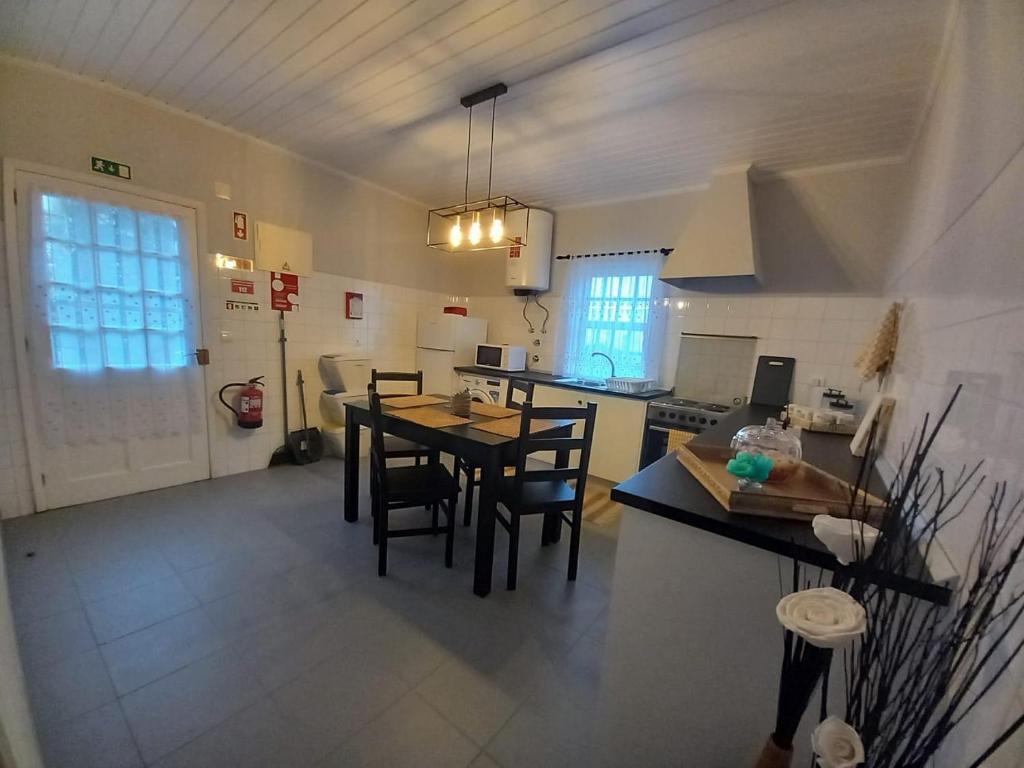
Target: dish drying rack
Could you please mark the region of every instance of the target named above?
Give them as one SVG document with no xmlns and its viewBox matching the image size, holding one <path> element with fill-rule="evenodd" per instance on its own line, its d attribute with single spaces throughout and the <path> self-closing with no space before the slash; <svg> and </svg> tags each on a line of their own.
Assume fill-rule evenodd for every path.
<svg viewBox="0 0 1024 768">
<path fill-rule="evenodd" d="M 635 394 L 644 392 L 656 388 L 656 383 L 654 379 L 646 378 L 620 377 L 611 377 L 606 380 L 608 390 L 615 392 L 627 394 Z"/>
</svg>

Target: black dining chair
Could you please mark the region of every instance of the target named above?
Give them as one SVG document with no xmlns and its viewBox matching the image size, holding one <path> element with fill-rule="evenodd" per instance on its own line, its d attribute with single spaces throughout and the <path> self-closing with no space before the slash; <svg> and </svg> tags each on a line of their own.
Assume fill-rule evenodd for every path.
<svg viewBox="0 0 1024 768">
<path fill-rule="evenodd" d="M 436 535 L 442 531 L 438 525 L 438 510 L 442 510 L 446 517 L 445 566 L 451 568 L 453 563 L 454 525 L 459 489 L 457 482 L 436 454 L 425 464 L 388 467 L 382 419 L 381 397 L 371 384 L 368 388 L 371 429 L 371 460 L 370 489 L 373 526 L 373 540 L 378 549 L 378 576 L 385 576 L 387 569 L 388 539 L 420 535 Z M 390 511 L 423 506 L 432 511 L 432 521 L 429 527 L 390 529 Z"/>
<path fill-rule="evenodd" d="M 582 407 L 533 407 L 532 402 L 528 401 L 522 405 L 520 432 L 514 476 L 503 478 L 498 500 L 508 513 L 507 519 L 498 509 L 495 517 L 510 535 L 507 578 L 507 589 L 514 590 L 516 586 L 521 516 L 533 514 L 558 515 L 558 524 L 565 523 L 571 528 L 568 573 L 568 581 L 574 581 L 577 575 L 585 489 L 598 405 L 592 401 Z M 582 422 L 582 437 L 549 437 L 531 434 L 532 422 L 543 419 L 558 419 Z M 539 469 L 526 469 L 529 455 L 539 451 L 564 452 L 569 455 L 576 453 L 578 460 L 576 466 Z"/>
<path fill-rule="evenodd" d="M 423 459 L 430 460 L 438 455 L 436 451 L 407 439 L 392 435 L 385 435 L 384 447 L 387 458 L 413 458 L 418 466 Z M 421 370 L 414 372 L 380 371 L 374 368 L 371 372 L 371 385 L 379 392 L 378 382 L 399 382 L 415 384 L 415 393 L 406 392 L 378 393 L 382 399 L 407 396 L 414 394 L 423 395 L 423 374 Z"/>
<path fill-rule="evenodd" d="M 464 526 L 470 526 L 472 519 L 472 509 L 475 489 L 479 486 L 481 472 L 480 468 L 455 457 L 455 479 L 460 480 L 460 472 L 466 475 L 466 488 L 464 502 Z M 511 379 L 506 394 L 505 407 L 520 410 L 523 402 L 532 401 L 534 389 L 534 382 L 517 379 Z M 523 397 L 517 400 L 516 393 L 522 393 Z"/>
</svg>

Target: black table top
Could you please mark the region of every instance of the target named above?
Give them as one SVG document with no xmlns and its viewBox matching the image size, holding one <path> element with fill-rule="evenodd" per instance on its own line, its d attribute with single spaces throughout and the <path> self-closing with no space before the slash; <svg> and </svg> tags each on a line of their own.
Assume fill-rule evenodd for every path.
<svg viewBox="0 0 1024 768">
<path fill-rule="evenodd" d="M 401 409 L 389 408 L 386 399 L 382 399 L 382 414 L 386 424 L 389 419 L 399 420 L 410 429 L 418 433 L 423 432 L 443 433 L 448 437 L 479 445 L 496 447 L 505 446 L 518 441 L 518 436 L 509 437 L 473 428 L 471 424 L 476 423 L 495 421 L 495 417 L 471 413 L 468 417 L 473 423 L 442 427 L 426 426 L 400 418 Z M 368 397 L 344 401 L 345 405 L 365 414 L 365 420 L 368 424 L 370 407 Z M 572 420 L 556 420 L 552 429 L 558 429 L 573 426 Z M 438 394 L 433 396 L 450 400 L 449 396 Z M 409 436 L 414 440 L 419 438 Z"/>
<path fill-rule="evenodd" d="M 668 454 L 612 489 L 611 498 L 616 501 L 666 518 L 816 566 L 832 570 L 836 564 L 835 558 L 814 535 L 810 524 L 798 521 L 739 514 L 728 512 L 673 455 Z M 860 467 L 860 460 L 849 453 L 849 437 L 803 431 L 802 440 L 805 460 L 849 482 L 853 482 Z M 736 430 L 748 424 L 764 423 L 765 419 L 778 413 L 778 408 L 749 405 L 735 410 L 714 427 L 694 438 L 693 445 L 728 445 Z M 951 591 L 943 585 L 892 575 L 884 579 L 887 585 L 902 592 L 938 603 L 949 603 Z M 874 493 L 884 495 L 884 484 L 875 472 L 868 486 Z"/>
<path fill-rule="evenodd" d="M 543 372 L 526 370 L 522 371 L 505 371 L 476 366 L 456 366 L 454 370 L 458 372 L 490 378 L 513 378 L 530 381 L 547 386 L 552 386 L 597 394 L 647 401 L 670 396 L 672 391 L 668 389 L 658 389 L 637 393 L 626 393 L 614 391 L 599 387 L 594 387 L 560 381 L 565 376 Z"/>
</svg>

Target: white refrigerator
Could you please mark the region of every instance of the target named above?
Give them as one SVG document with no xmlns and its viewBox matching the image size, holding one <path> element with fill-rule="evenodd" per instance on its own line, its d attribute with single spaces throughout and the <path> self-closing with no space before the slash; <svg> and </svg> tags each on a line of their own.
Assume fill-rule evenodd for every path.
<svg viewBox="0 0 1024 768">
<path fill-rule="evenodd" d="M 442 313 L 419 316 L 417 326 L 416 367 L 424 373 L 424 393 L 452 394 L 457 388 L 454 367 L 475 364 L 476 344 L 486 343 L 487 321 L 483 319 Z"/>
</svg>

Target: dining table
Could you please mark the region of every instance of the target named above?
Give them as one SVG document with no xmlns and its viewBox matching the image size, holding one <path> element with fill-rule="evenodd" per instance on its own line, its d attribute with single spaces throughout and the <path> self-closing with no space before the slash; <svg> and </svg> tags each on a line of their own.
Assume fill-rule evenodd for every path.
<svg viewBox="0 0 1024 768">
<path fill-rule="evenodd" d="M 479 495 L 475 544 L 473 593 L 483 598 L 491 592 L 494 552 L 496 516 L 500 487 L 506 468 L 515 464 L 519 441 L 518 434 L 509 437 L 479 428 L 498 419 L 484 413 L 472 412 L 466 417 L 468 421 L 450 426 L 434 426 L 411 420 L 409 410 L 390 405 L 386 397 L 382 402 L 382 426 L 384 433 L 403 438 L 452 456 L 480 469 Z M 360 436 L 361 428 L 370 426 L 371 416 L 368 397 L 345 401 L 345 447 L 343 492 L 344 518 L 349 524 L 359 520 L 359 488 Z M 560 539 L 561 520 L 558 514 L 545 515 L 542 531 L 542 546 Z M 554 438 L 571 436 L 574 422 L 570 420 L 551 420 L 545 429 L 532 433 Z M 429 395 L 436 402 L 425 406 L 451 415 L 451 398 L 445 395 Z M 569 451 L 559 451 L 554 454 L 555 468 L 568 467 Z"/>
</svg>

